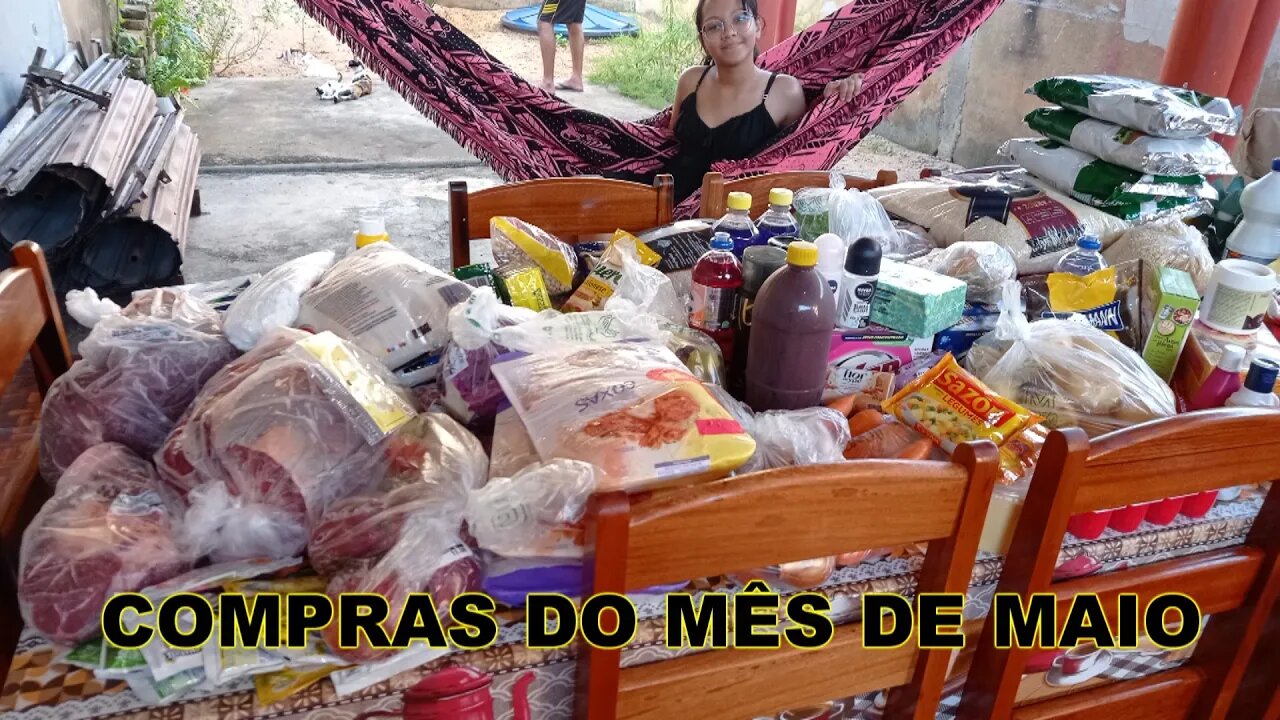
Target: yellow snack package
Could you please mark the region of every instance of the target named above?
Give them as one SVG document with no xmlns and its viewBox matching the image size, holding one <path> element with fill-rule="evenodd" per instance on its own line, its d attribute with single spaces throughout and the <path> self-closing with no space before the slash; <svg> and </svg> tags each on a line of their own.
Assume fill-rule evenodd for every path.
<svg viewBox="0 0 1280 720">
<path fill-rule="evenodd" d="M 904 387 L 882 406 L 901 421 L 932 440 L 947 452 L 953 452 L 957 445 L 972 440 L 990 440 L 1001 449 L 1001 463 L 1008 481 L 1011 472 L 1016 472 L 1014 478 L 1022 476 L 1027 462 L 1022 448 L 1011 442 L 1025 429 L 1043 419 L 1019 405 L 995 393 L 979 380 L 960 367 L 949 352 L 937 365 Z"/>
<path fill-rule="evenodd" d="M 494 256 L 499 265 L 517 265 L 529 260 L 543 272 L 550 295 L 558 295 L 570 292 L 573 288 L 573 282 L 577 267 L 577 257 L 572 247 L 539 228 L 513 217 L 493 217 L 490 222 L 491 235 Z"/>
<path fill-rule="evenodd" d="M 653 250 L 636 236 L 624 230 L 618 229 L 611 238 L 609 245 L 612 247 L 621 241 L 626 241 L 634 244 L 639 260 L 646 265 L 652 267 L 657 267 L 662 260 L 662 256 Z"/>
<path fill-rule="evenodd" d="M 1109 267 L 1084 276 L 1067 273 L 1050 273 L 1047 278 L 1050 307 L 1054 316 L 1076 314 L 1083 315 L 1091 325 L 1116 337 L 1116 332 L 1126 329 L 1117 295 L 1116 267 Z"/>
<path fill-rule="evenodd" d="M 258 675 L 254 678 L 256 694 L 260 705 L 267 706 L 281 701 L 299 692 L 343 667 L 338 665 L 329 665 L 296 669 L 288 668 L 275 672 Z"/>
<path fill-rule="evenodd" d="M 622 230 L 617 230 L 596 266 L 561 308 L 562 312 L 588 311 L 601 309 L 605 303 L 614 293 L 623 276 L 624 270 L 623 255 L 630 255 L 647 265 L 655 266 L 662 258 L 632 235 Z"/>
</svg>

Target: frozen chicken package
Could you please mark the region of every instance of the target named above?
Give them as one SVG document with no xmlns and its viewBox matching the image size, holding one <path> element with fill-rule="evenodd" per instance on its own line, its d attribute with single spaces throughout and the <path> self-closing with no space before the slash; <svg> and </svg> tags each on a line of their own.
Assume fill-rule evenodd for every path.
<svg viewBox="0 0 1280 720">
<path fill-rule="evenodd" d="M 1105 247 L 1130 225 L 1126 222 L 1038 185 L 1024 171 L 971 171 L 877 188 L 869 191 L 891 215 L 923 228 L 940 247 L 947 247 L 963 241 L 989 241 L 999 244 L 1013 255 L 1019 275 L 1051 271 L 1059 258 L 1074 247 L 1080 236 L 1087 234 L 1099 237 Z"/>
<path fill-rule="evenodd" d="M 1090 116 L 1159 137 L 1176 138 L 1195 138 L 1212 134 L 1235 135 L 1240 128 L 1242 113 L 1229 99 L 1204 94 L 1189 89 L 1172 87 L 1132 78 L 1104 75 L 1067 75 L 1049 77 L 1036 82 L 1028 92 L 1048 102 L 1076 110 Z"/>
<path fill-rule="evenodd" d="M 531 436 L 542 459 L 567 458 L 590 463 L 603 470 L 602 489 L 639 490 L 667 483 L 721 477 L 738 468 L 754 454 L 755 443 L 743 428 L 665 346 L 639 341 L 608 344 L 554 347 L 527 354 L 516 353 L 494 365 L 493 371 Z"/>
<path fill-rule="evenodd" d="M 470 297 L 472 287 L 417 259 L 387 242 L 377 242 L 355 250 L 334 264 L 313 287 L 303 294 L 297 326 L 311 332 L 331 331 L 374 355 L 391 371 L 401 385 L 414 386 L 435 380 L 438 376 L 440 356 L 449 337 L 447 323 L 450 309 Z"/>
<path fill-rule="evenodd" d="M 1146 174 L 1171 176 L 1200 174 L 1205 175 L 1234 174 L 1234 169 L 1226 149 L 1207 137 L 1176 139 L 1148 136 L 1136 130 L 1088 117 L 1075 111 L 1059 108 L 1038 108 L 1024 118 L 1031 129 L 1049 138 L 1114 164 Z"/>
</svg>

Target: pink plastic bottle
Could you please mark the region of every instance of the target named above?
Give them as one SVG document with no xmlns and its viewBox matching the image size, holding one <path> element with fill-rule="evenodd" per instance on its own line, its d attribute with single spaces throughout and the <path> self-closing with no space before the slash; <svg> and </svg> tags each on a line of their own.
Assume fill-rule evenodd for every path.
<svg viewBox="0 0 1280 720">
<path fill-rule="evenodd" d="M 1224 346 L 1222 354 L 1216 366 L 1188 401 L 1188 409 L 1192 411 L 1223 407 L 1230 396 L 1243 385 L 1239 374 L 1246 368 L 1245 360 L 1246 352 L 1241 346 L 1228 344 Z"/>
<path fill-rule="evenodd" d="M 733 254 L 734 242 L 726 232 L 716 232 L 711 242 L 711 249 L 701 257 L 693 267 L 691 281 L 692 307 L 689 317 L 689 325 L 705 332 L 715 340 L 721 349 L 726 366 L 732 361 L 735 334 L 734 313 L 738 294 L 743 284 L 743 276 L 739 259 Z"/>
</svg>

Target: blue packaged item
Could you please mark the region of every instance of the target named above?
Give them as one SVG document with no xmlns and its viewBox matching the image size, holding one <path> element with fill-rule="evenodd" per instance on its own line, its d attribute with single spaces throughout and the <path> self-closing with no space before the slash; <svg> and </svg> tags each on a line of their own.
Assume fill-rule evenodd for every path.
<svg viewBox="0 0 1280 720">
<path fill-rule="evenodd" d="M 999 313 L 998 307 L 994 304 L 966 303 L 960 322 L 938 333 L 935 337 L 934 351 L 949 352 L 958 359 L 964 355 L 978 338 L 995 329 Z"/>
<path fill-rule="evenodd" d="M 727 197 L 726 204 L 728 209 L 726 213 L 712 228 L 712 232 L 726 232 L 734 242 L 734 253 L 738 258 L 742 257 L 746 248 L 760 243 L 756 226 L 749 216 L 752 202 L 751 194 L 740 192 L 730 192 Z"/>
<path fill-rule="evenodd" d="M 774 237 L 787 237 L 793 240 L 797 238 L 799 233 L 799 226 L 795 216 L 792 211 L 793 192 L 789 190 L 775 187 L 769 194 L 770 208 L 756 221 L 757 235 L 754 244 L 768 244 Z"/>
<path fill-rule="evenodd" d="M 583 590 L 583 573 L 581 563 L 563 558 L 529 558 L 521 559 L 490 556 L 486 566 L 486 575 L 483 585 L 484 592 L 508 607 L 524 607 L 528 593 L 557 593 L 572 597 L 579 597 Z M 663 594 L 683 590 L 689 583 L 680 583 L 653 587 L 635 591 L 631 594 Z"/>
</svg>

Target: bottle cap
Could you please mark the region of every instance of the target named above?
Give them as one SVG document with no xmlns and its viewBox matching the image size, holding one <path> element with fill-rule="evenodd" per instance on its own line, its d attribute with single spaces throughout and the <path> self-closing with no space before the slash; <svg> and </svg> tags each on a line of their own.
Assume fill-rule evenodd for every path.
<svg viewBox="0 0 1280 720">
<path fill-rule="evenodd" d="M 368 236 L 378 236 L 386 233 L 385 224 L 384 220 L 381 216 L 373 214 L 359 216 L 358 225 L 358 234 Z"/>
<path fill-rule="evenodd" d="M 742 267 L 744 292 L 756 293 L 767 279 L 787 262 L 787 251 L 781 248 L 767 245 L 747 247 L 743 254 Z"/>
<path fill-rule="evenodd" d="M 787 246 L 787 264 L 799 267 L 812 267 L 816 265 L 818 255 L 818 251 L 817 247 L 814 243 L 806 241 L 796 241 Z"/>
<path fill-rule="evenodd" d="M 1273 361 L 1265 359 L 1254 359 L 1249 368 L 1244 385 L 1247 389 L 1257 392 L 1268 393 L 1273 392 L 1277 377 L 1280 373 L 1280 365 Z"/>
<path fill-rule="evenodd" d="M 1271 166 L 1272 171 L 1276 172 L 1280 172 L 1280 157 L 1278 157 L 1273 159 Z"/>
<path fill-rule="evenodd" d="M 729 192 L 726 203 L 729 210 L 746 211 L 750 211 L 752 203 L 752 198 L 749 193 L 741 192 Z"/>
<path fill-rule="evenodd" d="M 814 242 L 818 250 L 818 268 L 824 272 L 838 275 L 842 270 L 846 254 L 844 242 L 839 236 L 832 233 L 826 233 L 817 237 Z"/>
<path fill-rule="evenodd" d="M 1096 251 L 1101 249 L 1101 244 L 1098 238 L 1092 235 L 1081 235 L 1077 241 L 1077 247 L 1083 249 Z"/>
<path fill-rule="evenodd" d="M 775 188 L 770 190 L 768 198 L 771 205 L 792 205 L 794 195 L 791 190 L 783 188 Z"/>
<path fill-rule="evenodd" d="M 879 274 L 882 256 L 882 252 L 879 243 L 874 238 L 864 237 L 856 240 L 848 247 L 844 263 L 845 272 L 859 276 L 875 276 Z"/>
<path fill-rule="evenodd" d="M 726 232 L 715 232 L 712 238 L 710 246 L 712 249 L 727 250 L 732 250 L 734 246 L 734 242 Z"/>
<path fill-rule="evenodd" d="M 1246 369 L 1246 351 L 1243 347 L 1232 344 L 1226 344 L 1223 348 L 1221 356 L 1218 363 L 1218 367 L 1226 371 L 1238 373 Z"/>
</svg>

